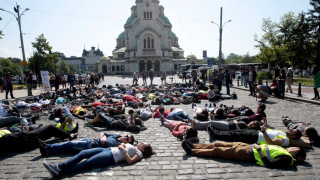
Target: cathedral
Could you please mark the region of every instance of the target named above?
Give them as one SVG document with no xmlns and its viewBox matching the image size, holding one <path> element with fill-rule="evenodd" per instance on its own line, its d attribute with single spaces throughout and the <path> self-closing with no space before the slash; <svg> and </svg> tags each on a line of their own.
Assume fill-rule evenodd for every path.
<svg viewBox="0 0 320 180">
<path fill-rule="evenodd" d="M 124 31 L 120 33 L 116 40 L 117 44 L 111 55 L 113 56 L 105 56 L 100 59 L 97 72 L 105 74 L 131 74 L 134 72 L 140 72 L 152 69 L 156 72 L 163 72 L 172 73 L 178 70 L 179 65 L 191 63 L 197 63 L 195 58 L 185 58 L 183 49 L 179 45 L 178 38 L 175 33 L 172 32 L 172 25 L 164 13 L 164 7 L 159 4 L 159 0 L 136 0 L 135 5 L 131 7 L 131 15 L 124 24 Z"/>
</svg>

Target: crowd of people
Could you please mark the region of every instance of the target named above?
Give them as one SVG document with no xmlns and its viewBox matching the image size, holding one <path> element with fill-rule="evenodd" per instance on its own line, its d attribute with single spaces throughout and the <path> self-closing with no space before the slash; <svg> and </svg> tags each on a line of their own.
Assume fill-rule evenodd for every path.
<svg viewBox="0 0 320 180">
<path fill-rule="evenodd" d="M 106 167 L 117 164 L 122 161 L 131 164 L 151 156 L 156 153 L 152 148 L 152 144 L 142 143 L 137 143 L 137 138 L 130 133 L 126 135 L 110 134 L 108 130 L 117 130 L 137 133 L 147 130 L 146 121 L 156 121 L 159 125 L 168 128 L 171 134 L 181 141 L 182 149 L 189 155 L 221 158 L 252 162 L 258 165 L 276 168 L 290 167 L 297 163 L 305 162 L 306 154 L 304 148 L 320 145 L 320 138 L 316 129 L 306 122 L 296 122 L 287 117 L 278 117 L 289 130 L 285 132 L 268 127 L 266 104 L 260 103 L 254 110 L 244 105 L 239 107 L 222 105 L 223 99 L 237 99 L 236 93 L 230 94 L 230 89 L 231 78 L 228 70 L 223 71 L 226 89 L 226 93 L 221 92 L 222 84 L 219 75 L 206 82 L 197 77 L 191 81 L 182 83 L 166 83 L 166 73 L 161 74 L 161 84 L 153 84 L 154 73 L 152 69 L 148 73 L 142 72 L 143 83 L 139 85 L 139 74 L 133 73 L 133 85 L 119 83 L 98 88 L 100 78 L 98 74 L 79 78 L 76 85 L 74 73 L 67 76 L 63 75 L 52 75 L 49 81 L 55 84 L 55 91 L 45 93 L 31 99 L 20 99 L 15 102 L 4 100 L 0 105 L 0 150 L 0 154 L 23 152 L 30 149 L 38 148 L 43 157 L 65 153 L 70 153 L 75 155 L 65 162 L 54 163 L 45 161 L 43 165 L 53 177 L 73 173 L 77 173 L 96 168 Z M 49 125 L 40 125 L 39 117 L 36 113 L 29 117 L 24 117 L 22 112 L 25 108 L 34 107 L 42 109 L 49 106 L 54 107 L 48 116 L 43 117 L 42 120 L 52 120 Z M 105 128 L 107 132 L 99 133 L 95 139 L 85 138 L 76 140 L 79 128 L 90 128 L 95 126 Z M 213 140 L 222 140 L 228 142 L 218 142 L 207 144 L 199 144 L 198 131 L 207 131 L 209 136 Z M 250 68 L 248 81 L 249 87 L 254 84 L 256 73 Z M 45 141 L 52 137 L 70 140 L 62 143 L 49 143 Z M 189 114 L 186 110 L 175 106 L 180 104 L 191 105 L 194 114 Z M 251 95 L 264 96 L 257 88 L 265 89 L 260 86 L 250 89 Z M 84 121 L 84 127 L 79 127 L 79 121 Z M 201 101 L 205 101 L 204 107 L 200 106 Z M 150 79 L 150 84 L 147 84 L 147 75 Z M 308 140 L 300 141 L 303 136 Z M 68 82 L 70 86 L 63 86 Z M 62 85 L 62 89 L 56 85 Z"/>
</svg>

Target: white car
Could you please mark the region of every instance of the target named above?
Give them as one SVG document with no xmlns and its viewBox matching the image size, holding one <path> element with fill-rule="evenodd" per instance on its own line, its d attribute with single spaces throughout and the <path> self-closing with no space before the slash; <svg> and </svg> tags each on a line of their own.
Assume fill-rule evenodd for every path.
<svg viewBox="0 0 320 180">
<path fill-rule="evenodd" d="M 235 80 L 239 80 L 237 79 L 241 80 L 241 71 L 236 71 L 235 74 Z"/>
</svg>

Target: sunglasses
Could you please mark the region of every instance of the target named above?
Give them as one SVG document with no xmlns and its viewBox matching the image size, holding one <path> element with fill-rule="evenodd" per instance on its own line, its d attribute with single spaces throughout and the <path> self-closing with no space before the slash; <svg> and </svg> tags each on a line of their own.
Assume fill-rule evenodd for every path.
<svg viewBox="0 0 320 180">
<path fill-rule="evenodd" d="M 126 137 L 126 140 L 128 143 L 129 139 L 129 135 L 124 136 Z"/>
</svg>

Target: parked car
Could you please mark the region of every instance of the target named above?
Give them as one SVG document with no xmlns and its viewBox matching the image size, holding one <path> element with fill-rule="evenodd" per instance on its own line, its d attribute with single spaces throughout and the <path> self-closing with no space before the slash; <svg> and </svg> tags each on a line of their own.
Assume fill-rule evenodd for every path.
<svg viewBox="0 0 320 180">
<path fill-rule="evenodd" d="M 311 71 L 309 70 L 303 70 L 302 74 L 304 75 L 302 76 L 311 76 Z"/>
</svg>

